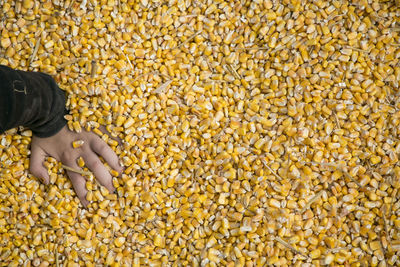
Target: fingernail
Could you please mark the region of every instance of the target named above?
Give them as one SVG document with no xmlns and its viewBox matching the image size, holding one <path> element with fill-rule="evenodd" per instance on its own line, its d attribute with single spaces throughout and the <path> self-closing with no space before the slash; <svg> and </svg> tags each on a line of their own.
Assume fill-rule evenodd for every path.
<svg viewBox="0 0 400 267">
<path fill-rule="evenodd" d="M 88 209 L 88 207 L 91 203 L 91 201 L 81 201 L 82 204 L 85 209 Z"/>
</svg>

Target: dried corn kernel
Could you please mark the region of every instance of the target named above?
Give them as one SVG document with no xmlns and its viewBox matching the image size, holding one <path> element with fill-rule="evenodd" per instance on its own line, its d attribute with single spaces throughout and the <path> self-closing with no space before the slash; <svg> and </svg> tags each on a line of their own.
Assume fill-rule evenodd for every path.
<svg viewBox="0 0 400 267">
<path fill-rule="evenodd" d="M 77 140 L 73 142 L 72 143 L 73 148 L 77 148 L 81 147 L 84 143 L 84 141 L 82 140 Z"/>
</svg>

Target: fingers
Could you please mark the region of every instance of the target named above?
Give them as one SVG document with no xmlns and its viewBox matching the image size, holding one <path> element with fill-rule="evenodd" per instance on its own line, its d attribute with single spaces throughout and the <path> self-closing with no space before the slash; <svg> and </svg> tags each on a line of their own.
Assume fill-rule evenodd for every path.
<svg viewBox="0 0 400 267">
<path fill-rule="evenodd" d="M 103 164 L 95 153 L 91 151 L 87 151 L 83 154 L 83 158 L 87 167 L 92 171 L 97 180 L 111 192 L 114 192 L 115 189 L 112 183 L 112 177 L 107 169 Z"/>
<path fill-rule="evenodd" d="M 45 160 L 46 156 L 46 153 L 38 146 L 37 146 L 33 143 L 31 148 L 30 165 L 30 171 L 33 175 L 41 180 L 47 185 L 48 183 L 49 185 L 49 177 L 48 172 L 44 165 L 43 164 Z"/>
<path fill-rule="evenodd" d="M 82 204 L 83 204 L 86 208 L 89 203 L 86 199 L 87 190 L 85 185 L 86 181 L 84 177 L 78 173 L 71 171 L 67 170 L 67 174 L 71 181 L 75 191 Z M 81 169 L 77 164 L 74 158 L 69 156 L 62 158 L 62 163 L 74 169 L 81 170 Z"/>
<path fill-rule="evenodd" d="M 93 134 L 93 138 L 91 139 L 90 146 L 93 151 L 100 156 L 108 163 L 110 167 L 119 172 L 121 172 L 123 168 L 122 167 L 119 163 L 118 157 L 117 156 L 113 150 L 99 137 Z"/>
</svg>

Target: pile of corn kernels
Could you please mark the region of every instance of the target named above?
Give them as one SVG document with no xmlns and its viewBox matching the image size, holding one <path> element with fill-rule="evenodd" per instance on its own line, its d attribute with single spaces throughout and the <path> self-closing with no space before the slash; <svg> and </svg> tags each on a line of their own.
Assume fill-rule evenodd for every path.
<svg viewBox="0 0 400 267">
<path fill-rule="evenodd" d="M 112 179 L 117 192 L 113 194 L 97 184 L 92 174 L 87 177 L 89 207 L 84 209 L 76 196 L 61 164 L 50 157 L 46 162 L 50 175 L 51 185 L 45 186 L 28 172 L 31 130 L 13 129 L 0 136 L 0 265 L 5 266 L 305 266 L 400 266 L 400 96 L 400 2 L 396 0 L 335 0 L 331 1 L 317 0 L 139 0 L 41 0 L 2 0 L 0 4 L 0 63 L 17 69 L 48 72 L 67 93 L 68 125 L 74 131 L 92 130 L 111 146 L 125 166 L 124 174 Z M 110 134 L 103 134 L 98 128 L 105 125 Z"/>
</svg>

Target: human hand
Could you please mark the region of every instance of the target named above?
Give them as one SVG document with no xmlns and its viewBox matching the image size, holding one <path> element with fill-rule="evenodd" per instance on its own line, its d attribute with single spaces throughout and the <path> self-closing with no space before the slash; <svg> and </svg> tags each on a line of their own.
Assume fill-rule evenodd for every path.
<svg viewBox="0 0 400 267">
<path fill-rule="evenodd" d="M 111 192 L 115 190 L 112 181 L 112 177 L 108 170 L 102 163 L 98 156 L 101 156 L 109 165 L 109 166 L 120 173 L 124 169 L 120 166 L 118 158 L 114 151 L 98 136 L 94 133 L 85 131 L 78 133 L 70 131 L 65 125 L 58 133 L 50 137 L 44 138 L 33 136 L 31 146 L 30 171 L 34 176 L 42 179 L 45 184 L 49 184 L 49 176 L 46 168 L 43 163 L 46 157 L 50 156 L 61 162 L 65 165 L 77 170 L 81 170 L 77 163 L 77 158 L 82 157 L 86 165 L 93 173 L 97 180 Z M 75 191 L 82 204 L 86 207 L 89 203 L 86 199 L 87 190 L 85 185 L 86 180 L 81 174 L 66 169 L 68 177 L 71 181 Z M 84 144 L 78 148 L 73 148 L 72 142 L 77 140 L 83 140 Z"/>
</svg>

